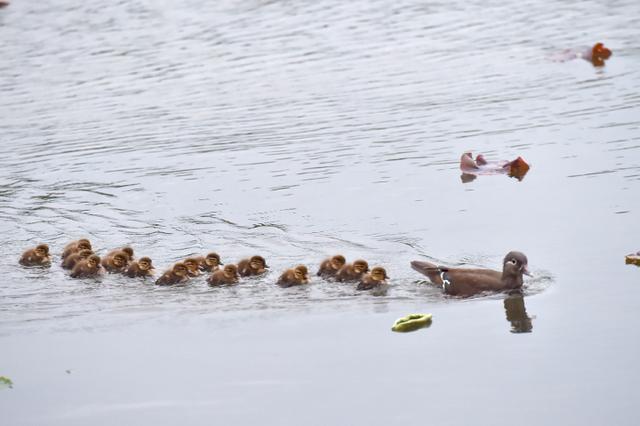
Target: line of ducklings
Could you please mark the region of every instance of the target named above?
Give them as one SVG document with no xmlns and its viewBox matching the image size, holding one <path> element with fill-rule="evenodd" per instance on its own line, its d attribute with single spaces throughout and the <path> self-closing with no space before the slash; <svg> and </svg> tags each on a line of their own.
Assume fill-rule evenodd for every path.
<svg viewBox="0 0 640 426">
<path fill-rule="evenodd" d="M 149 257 L 134 258 L 134 250 L 129 246 L 110 251 L 102 258 L 93 252 L 91 242 L 85 238 L 67 244 L 64 248 L 61 257 L 61 266 L 69 271 L 72 278 L 83 278 L 99 276 L 105 272 L 122 274 L 128 277 L 153 277 L 155 269 Z M 156 285 L 173 285 L 187 282 L 191 278 L 206 273 L 211 273 L 206 282 L 212 286 L 238 284 L 240 277 L 259 276 L 267 272 L 268 267 L 264 258 L 257 255 L 240 261 L 236 264 L 223 265 L 218 254 L 212 251 L 205 256 L 191 257 L 175 264 L 155 281 Z M 348 264 L 343 255 L 336 255 L 321 262 L 317 275 L 324 279 L 342 282 L 358 282 L 357 290 L 368 290 L 385 285 L 388 277 L 384 268 L 377 266 L 370 269 L 366 261 L 360 259 Z M 36 247 L 26 250 L 18 262 L 24 266 L 49 266 L 52 261 L 48 245 L 42 243 Z M 298 265 L 293 268 L 285 270 L 279 277 L 277 284 L 283 287 L 309 284 L 309 273 L 306 265 Z"/>
</svg>

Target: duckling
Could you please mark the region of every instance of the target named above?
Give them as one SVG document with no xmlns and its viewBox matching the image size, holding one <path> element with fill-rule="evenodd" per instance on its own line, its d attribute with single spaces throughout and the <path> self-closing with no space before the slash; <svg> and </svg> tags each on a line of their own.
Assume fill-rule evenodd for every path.
<svg viewBox="0 0 640 426">
<path fill-rule="evenodd" d="M 183 283 L 189 280 L 188 271 L 187 267 L 182 263 L 178 262 L 169 270 L 164 273 L 155 283 L 157 285 L 172 285 L 176 284 Z"/>
<path fill-rule="evenodd" d="M 384 268 L 380 267 L 373 267 L 370 273 L 366 274 L 361 278 L 360 282 L 357 287 L 357 290 L 369 290 L 386 284 L 388 277 Z"/>
<path fill-rule="evenodd" d="M 236 265 L 232 264 L 228 264 L 221 270 L 219 269 L 213 272 L 213 273 L 207 280 L 208 285 L 217 286 L 227 284 L 234 284 L 238 282 L 239 278 L 238 269 Z"/>
<path fill-rule="evenodd" d="M 335 279 L 340 282 L 355 282 L 360 280 L 363 275 L 369 271 L 368 263 L 364 260 L 360 259 L 361 260 L 357 260 L 352 264 L 346 264 L 335 274 Z"/>
<path fill-rule="evenodd" d="M 69 255 L 84 249 L 92 250 L 91 242 L 87 239 L 81 239 L 76 241 L 73 241 L 66 245 L 63 251 L 61 258 L 64 259 Z"/>
<path fill-rule="evenodd" d="M 200 264 L 199 263 L 197 259 L 198 258 L 188 258 L 181 262 L 187 267 L 189 277 L 195 277 L 200 275 L 201 273 L 199 269 Z"/>
<path fill-rule="evenodd" d="M 308 268 L 304 265 L 297 265 L 294 269 L 287 269 L 279 278 L 277 284 L 283 287 L 288 287 L 305 284 L 309 284 Z"/>
<path fill-rule="evenodd" d="M 126 270 L 125 275 L 132 278 L 137 277 L 149 277 L 153 275 L 155 270 L 152 264 L 152 260 L 148 257 L 142 257 L 137 261 L 133 261 Z"/>
<path fill-rule="evenodd" d="M 224 264 L 220 260 L 220 256 L 214 252 L 210 252 L 205 257 L 201 256 L 196 258 L 199 264 L 200 270 L 206 272 L 212 272 L 218 269 L 219 266 Z"/>
<path fill-rule="evenodd" d="M 91 250 L 84 249 L 78 252 L 73 253 L 64 259 L 61 264 L 62 268 L 65 269 L 72 270 L 78 262 L 85 259 L 95 253 Z"/>
<path fill-rule="evenodd" d="M 94 254 L 87 258 L 78 262 L 74 267 L 70 275 L 73 278 L 79 278 L 94 277 L 100 275 L 102 272 L 102 268 L 100 264 L 100 257 Z"/>
<path fill-rule="evenodd" d="M 251 257 L 250 259 L 244 259 L 239 262 L 238 263 L 237 267 L 239 275 L 243 277 L 247 276 L 251 276 L 258 275 L 265 273 L 268 267 L 264 258 L 260 256 L 256 255 Z"/>
<path fill-rule="evenodd" d="M 339 254 L 324 260 L 321 264 L 316 276 L 320 276 L 324 278 L 334 277 L 338 271 L 343 267 L 346 262 L 345 257 Z"/>
<path fill-rule="evenodd" d="M 121 251 L 113 251 L 103 257 L 101 263 L 105 270 L 110 273 L 124 273 L 127 269 L 129 262 L 129 256 L 127 252 Z"/>
<path fill-rule="evenodd" d="M 51 257 L 49 253 L 49 246 L 46 244 L 41 244 L 36 247 L 26 250 L 22 255 L 19 261 L 20 264 L 24 266 L 49 266 L 51 263 Z"/>
</svg>

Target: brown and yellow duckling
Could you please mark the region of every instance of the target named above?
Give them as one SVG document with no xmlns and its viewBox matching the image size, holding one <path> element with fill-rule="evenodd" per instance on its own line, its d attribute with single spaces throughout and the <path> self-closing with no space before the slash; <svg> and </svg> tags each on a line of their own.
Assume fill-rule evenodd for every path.
<svg viewBox="0 0 640 426">
<path fill-rule="evenodd" d="M 218 269 L 220 265 L 223 265 L 218 254 L 214 252 L 210 252 L 205 256 L 201 256 L 196 258 L 199 264 L 200 270 L 204 272 L 212 272 Z"/>
<path fill-rule="evenodd" d="M 78 262 L 85 259 L 94 254 L 92 250 L 84 249 L 80 251 L 71 254 L 64 259 L 63 260 L 61 265 L 63 269 L 67 269 L 72 270 Z"/>
<path fill-rule="evenodd" d="M 187 272 L 189 277 L 195 277 L 200 275 L 201 274 L 200 269 L 200 264 L 197 258 L 195 258 L 191 257 L 184 260 L 182 262 L 187 268 L 188 272 Z"/>
<path fill-rule="evenodd" d="M 66 245 L 63 250 L 61 257 L 64 260 L 67 256 L 85 249 L 92 250 L 91 242 L 87 239 L 78 239 L 80 240 L 73 241 Z"/>
<path fill-rule="evenodd" d="M 129 256 L 127 252 L 121 251 L 112 251 L 102 258 L 101 263 L 105 270 L 110 273 L 123 273 L 127 270 L 129 263 Z"/>
<path fill-rule="evenodd" d="M 236 265 L 232 264 L 226 264 L 223 269 L 219 269 L 213 272 L 207 279 L 207 283 L 213 286 L 226 285 L 238 283 L 239 279 L 238 269 Z"/>
<path fill-rule="evenodd" d="M 49 253 L 49 248 L 47 244 L 41 244 L 36 247 L 26 250 L 22 255 L 19 261 L 20 264 L 24 266 L 49 266 L 51 263 L 51 257 Z"/>
<path fill-rule="evenodd" d="M 346 264 L 335 274 L 335 279 L 340 282 L 356 282 L 360 280 L 362 276 L 369 271 L 368 263 L 364 260 L 360 259 L 353 262 L 353 264 Z"/>
<path fill-rule="evenodd" d="M 79 261 L 74 267 L 70 275 L 73 278 L 78 278 L 95 277 L 100 275 L 103 271 L 100 262 L 101 260 L 99 256 L 93 254 L 87 258 Z"/>
<path fill-rule="evenodd" d="M 124 274 L 128 277 L 132 278 L 137 277 L 149 277 L 153 276 L 155 270 L 152 264 L 152 260 L 148 257 L 143 257 L 138 260 L 131 262 Z"/>
<path fill-rule="evenodd" d="M 279 278 L 277 284 L 283 287 L 288 287 L 306 284 L 310 283 L 309 282 L 308 268 L 304 265 L 297 265 L 294 269 L 287 269 Z"/>
<path fill-rule="evenodd" d="M 189 279 L 188 270 L 184 263 L 178 262 L 169 270 L 163 273 L 163 275 L 154 283 L 157 285 L 172 285 L 187 282 Z"/>
<path fill-rule="evenodd" d="M 368 290 L 388 284 L 385 282 L 388 278 L 385 268 L 379 267 L 372 268 L 370 273 L 363 275 L 357 287 L 357 290 Z"/>
<path fill-rule="evenodd" d="M 318 271 L 316 275 L 321 277 L 326 278 L 334 277 L 341 268 L 345 265 L 346 261 L 345 257 L 339 254 L 327 259 L 322 262 Z"/>
<path fill-rule="evenodd" d="M 244 259 L 239 262 L 238 263 L 237 267 L 239 275 L 243 277 L 259 275 L 265 273 L 268 267 L 264 258 L 261 256 L 256 255 L 251 257 L 250 259 Z"/>
</svg>

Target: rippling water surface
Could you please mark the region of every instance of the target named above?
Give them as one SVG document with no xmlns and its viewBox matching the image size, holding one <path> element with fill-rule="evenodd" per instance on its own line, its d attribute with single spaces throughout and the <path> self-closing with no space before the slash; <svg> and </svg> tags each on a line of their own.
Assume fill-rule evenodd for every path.
<svg viewBox="0 0 640 426">
<path fill-rule="evenodd" d="M 194 409 L 193 423 L 207 423 L 213 400 L 231 383 L 249 393 L 249 400 L 274 420 L 274 409 L 258 403 L 264 385 L 278 402 L 297 401 L 299 409 L 280 423 L 297 423 L 319 409 L 318 424 L 343 423 L 354 417 L 346 401 L 357 399 L 358 422 L 416 422 L 431 418 L 417 408 L 400 410 L 405 401 L 392 395 L 378 414 L 364 410 L 365 402 L 379 398 L 376 388 L 435 386 L 441 396 L 429 409 L 439 425 L 469 423 L 450 398 L 478 392 L 485 396 L 467 406 L 477 412 L 508 397 L 505 417 L 486 412 L 485 424 L 502 424 L 526 412 L 518 422 L 550 422 L 553 417 L 566 424 L 638 424 L 628 392 L 639 381 L 636 302 L 640 296 L 639 269 L 624 265 L 624 254 L 639 250 L 640 168 L 640 7 L 636 1 L 509 2 L 337 1 L 225 1 L 15 2 L 0 11 L 0 273 L 0 333 L 7 359 L 2 374 L 13 375 L 17 386 L 0 394 L 0 405 L 17 424 L 98 424 L 122 416 L 123 422 L 152 423 L 168 407 Z M 59 385 L 62 393 L 86 387 L 123 369 L 142 383 L 126 398 L 95 406 L 99 396 L 74 401 L 69 409 L 39 385 L 58 380 L 42 369 L 39 383 L 29 355 L 61 345 L 59 359 L 83 350 L 83 342 L 112 342 L 101 353 L 115 355 L 113 346 L 138 344 L 136 336 L 178 336 L 175 342 L 204 355 L 195 342 L 213 338 L 212 351 L 231 345 L 222 359 L 231 364 L 246 357 L 264 327 L 274 333 L 273 344 L 286 352 L 299 350 L 300 330 L 286 324 L 287 318 L 308 324 L 307 348 L 335 348 L 324 355 L 308 353 L 316 372 L 262 360 L 240 385 L 233 373 L 199 395 L 209 402 L 184 404 L 178 399 L 131 402 L 149 391 L 161 365 L 156 361 L 142 374 L 127 362 L 88 364 L 99 375 L 82 384 Z M 73 281 L 58 267 L 60 250 L 70 239 L 88 237 L 101 252 L 127 244 L 153 259 L 159 272 L 190 255 L 218 251 L 226 263 L 257 253 L 266 257 L 272 272 L 232 288 L 209 288 L 202 277 L 185 287 L 157 288 L 147 282 L 108 275 L 97 281 Z M 505 253 L 514 248 L 526 253 L 535 278 L 527 282 L 524 301 L 512 302 L 501 295 L 460 300 L 444 297 L 407 265 L 417 258 L 498 268 Z M 338 252 L 385 266 L 392 279 L 387 295 L 358 294 L 352 287 L 315 280 L 306 288 L 281 289 L 273 284 L 281 270 L 303 262 L 314 270 L 324 257 Z M 458 159 L 468 149 L 498 161 L 523 156 L 533 166 L 522 182 L 503 176 L 481 176 L 469 183 L 461 183 Z M 423 333 L 432 339 L 388 340 L 390 321 L 411 311 L 434 311 L 434 327 Z M 413 368 L 378 368 L 401 349 L 424 354 L 440 348 L 442 370 L 429 370 L 429 378 L 413 378 Z M 604 68 L 583 61 L 554 62 L 557 52 L 603 41 L 614 53 Z M 50 243 L 56 260 L 49 270 L 23 269 L 16 263 L 23 249 L 40 242 Z M 227 402 L 220 418 L 237 423 L 264 421 L 265 417 L 242 414 L 240 402 Z M 370 351 L 372 367 L 362 372 L 362 362 L 343 356 L 339 346 L 348 352 Z M 21 412 L 35 393 L 45 401 L 39 418 Z M 283 387 L 255 384 L 268 369 L 290 385 Z M 326 410 L 300 398 L 297 390 L 308 389 L 312 398 L 330 395 Z M 234 323 L 259 323 L 236 342 Z M 152 342 L 149 346 L 177 358 L 174 345 Z M 193 373 L 208 369 L 202 357 L 190 368 L 183 366 L 177 371 Z M 334 322 L 361 336 L 333 335 Z M 503 388 L 516 389 L 519 396 L 502 395 Z M 514 308 L 528 325 L 513 320 Z M 508 331 L 533 331 L 524 337 Z M 331 386 L 346 379 L 338 392 Z"/>
</svg>

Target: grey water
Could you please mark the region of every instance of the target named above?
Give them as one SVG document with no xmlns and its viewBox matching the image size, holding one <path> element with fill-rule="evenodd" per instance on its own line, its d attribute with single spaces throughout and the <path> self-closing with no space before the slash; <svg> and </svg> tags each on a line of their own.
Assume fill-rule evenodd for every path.
<svg viewBox="0 0 640 426">
<path fill-rule="evenodd" d="M 36 2 L 15 0 L 0 13 L 0 374 L 13 380 L 13 388 L 0 389 L 0 412 L 10 425 L 159 424 L 419 424 L 639 424 L 636 389 L 640 379 L 637 306 L 640 295 L 640 268 L 624 264 L 624 255 L 640 250 L 640 4 L 636 1 L 361 1 L 204 1 Z M 150 282 L 109 275 L 96 280 L 71 280 L 58 265 L 63 245 L 80 237 L 89 237 L 100 254 L 129 243 L 139 256 L 151 256 L 159 273 L 189 255 L 217 251 L 226 263 L 259 253 L 268 260 L 270 273 L 229 288 L 208 288 L 202 276 L 185 286 L 161 289 Z M 524 296 L 496 294 L 463 299 L 444 296 L 408 266 L 415 259 L 500 269 L 502 256 L 513 249 L 526 253 L 534 277 L 525 282 Z M 304 288 L 281 289 L 274 284 L 280 272 L 301 262 L 314 271 L 322 259 L 336 253 L 385 267 L 391 279 L 386 295 L 358 293 L 353 286 L 314 280 Z M 494 161 L 523 157 L 532 167 L 522 181 L 504 176 L 482 176 L 463 184 L 457 161 L 465 150 L 483 154 Z M 614 54 L 601 69 L 581 60 L 557 62 L 554 54 L 602 41 Z M 25 269 L 16 263 L 23 250 L 44 241 L 51 246 L 55 260 L 49 269 Z M 409 334 L 391 333 L 392 321 L 414 311 L 433 313 L 432 327 Z"/>
</svg>

